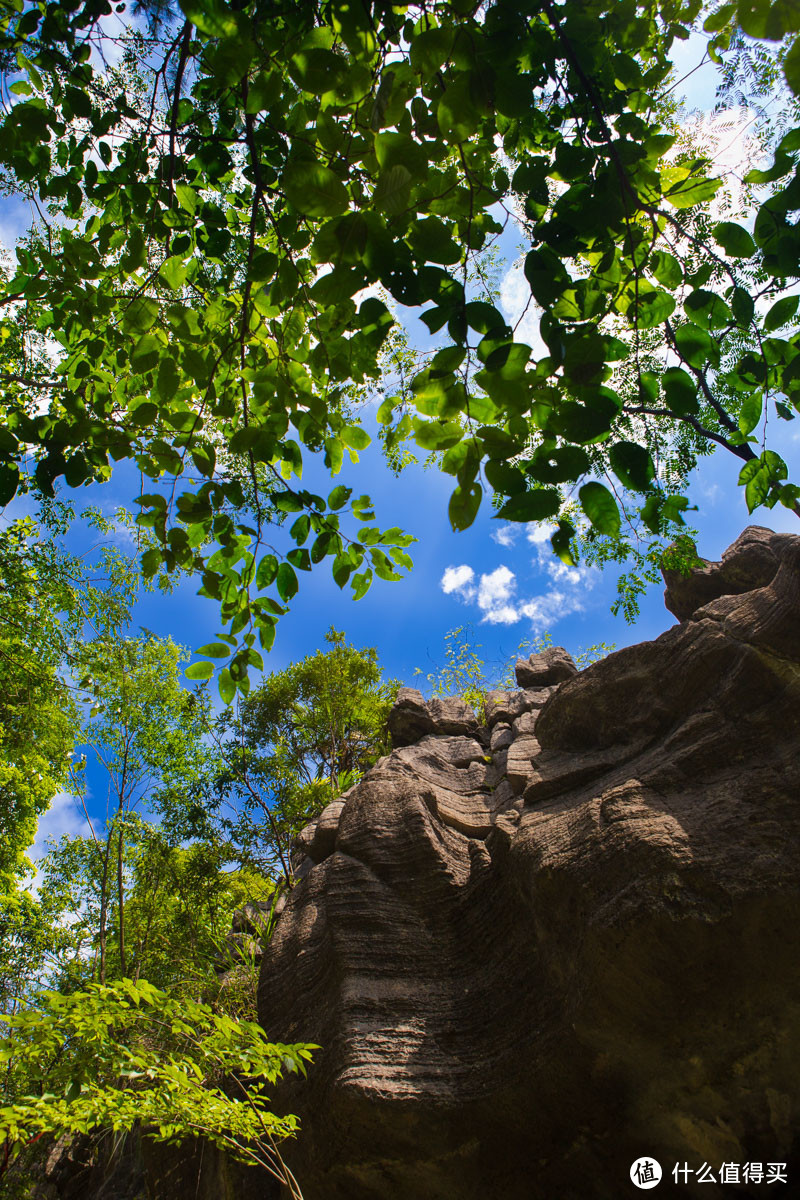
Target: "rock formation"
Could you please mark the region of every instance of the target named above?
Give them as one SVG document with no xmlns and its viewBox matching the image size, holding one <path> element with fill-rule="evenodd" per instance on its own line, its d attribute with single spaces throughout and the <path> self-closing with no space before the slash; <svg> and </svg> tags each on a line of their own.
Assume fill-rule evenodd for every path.
<svg viewBox="0 0 800 1200">
<path fill-rule="evenodd" d="M 624 649 L 579 673 L 563 649 L 517 663 L 518 691 L 489 695 L 483 725 L 458 700 L 427 702 L 404 689 L 391 718 L 395 749 L 302 837 L 300 875 L 263 955 L 259 1015 L 270 1037 L 321 1045 L 308 1079 L 284 1087 L 275 1100 L 300 1115 L 304 1130 L 286 1154 L 309 1200 L 597 1200 L 637 1194 L 628 1177 L 632 1160 L 650 1154 L 662 1164 L 661 1196 L 800 1195 L 800 539 L 750 527 L 721 559 L 688 577 L 668 577 L 667 606 L 681 621 L 654 641 Z M 748 1161 L 788 1163 L 789 1189 L 672 1182 L 674 1163 L 698 1169 Z"/>
</svg>

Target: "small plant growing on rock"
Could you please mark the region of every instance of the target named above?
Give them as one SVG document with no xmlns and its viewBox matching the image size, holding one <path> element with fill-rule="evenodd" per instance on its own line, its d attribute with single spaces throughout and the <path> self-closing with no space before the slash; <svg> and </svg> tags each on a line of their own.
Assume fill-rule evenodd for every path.
<svg viewBox="0 0 800 1200">
<path fill-rule="evenodd" d="M 539 636 L 521 641 L 515 653 L 505 661 L 490 663 L 480 656 L 481 645 L 474 640 L 474 632 L 470 624 L 449 630 L 444 636 L 444 663 L 425 676 L 430 694 L 436 696 L 457 696 L 470 706 L 482 720 L 484 715 L 485 699 L 488 692 L 497 689 L 511 690 L 517 687 L 514 669 L 516 659 L 540 653 L 554 644 L 548 630 Z M 599 643 L 577 651 L 573 657 L 580 671 L 616 650 L 615 644 Z M 422 668 L 416 668 L 415 675 L 423 675 Z"/>
</svg>

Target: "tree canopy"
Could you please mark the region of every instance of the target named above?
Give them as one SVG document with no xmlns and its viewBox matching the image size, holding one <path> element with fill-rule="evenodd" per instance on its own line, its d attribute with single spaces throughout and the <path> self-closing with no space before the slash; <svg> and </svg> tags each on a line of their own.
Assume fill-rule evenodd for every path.
<svg viewBox="0 0 800 1200">
<path fill-rule="evenodd" d="M 661 460 L 682 437 L 690 460 L 713 444 L 738 457 L 749 509 L 779 503 L 796 510 L 800 494 L 771 440 L 800 407 L 800 345 L 792 324 L 799 301 L 786 290 L 800 273 L 799 127 L 783 132 L 768 169 L 750 171 L 748 185 L 759 188 L 754 224 L 712 219 L 709 205 L 721 185 L 708 158 L 681 142 L 668 114 L 673 45 L 702 29 L 714 62 L 752 39 L 771 47 L 790 111 L 800 90 L 800 12 L 785 0 L 741 0 L 704 9 L 701 0 L 488 0 L 428 0 L 414 7 L 377 0 L 183 0 L 180 11 L 146 4 L 147 27 L 126 34 L 119 63 L 106 68 L 108 0 L 3 0 L 0 52 L 13 99 L 0 126 L 0 158 L 7 188 L 30 197 L 40 214 L 0 292 L 4 429 L 0 441 L 0 502 L 33 482 L 47 494 L 62 477 L 70 487 L 107 476 L 114 462 L 131 458 L 149 484 L 136 501 L 154 542 L 143 556 L 144 572 L 191 570 L 220 605 L 224 630 L 197 675 L 209 678 L 218 657 L 223 697 L 245 688 L 303 571 L 329 559 L 335 581 L 362 597 L 374 577 L 393 580 L 411 564 L 406 533 L 376 526 L 370 498 L 339 484 L 325 497 L 302 486 L 303 461 L 319 454 L 333 476 L 371 441 L 352 404 L 354 390 L 375 383 L 398 311 L 414 310 L 438 341 L 401 395 L 388 395 L 377 414 L 389 449 L 410 436 L 455 480 L 448 513 L 455 530 L 470 525 L 486 493 L 507 521 L 553 521 L 553 550 L 573 562 L 580 534 L 618 540 L 623 510 L 653 535 L 672 535 L 683 522 L 685 470 L 672 479 Z M 547 353 L 538 358 L 475 284 L 474 265 L 515 218 L 529 243 L 524 269 Z M 289 516 L 294 547 L 282 554 L 270 543 L 271 527 Z"/>
<path fill-rule="evenodd" d="M 218 812 L 219 830 L 241 861 L 290 883 L 293 878 L 291 859 L 294 840 L 304 825 L 353 785 L 389 746 L 387 718 L 398 687 L 397 681 L 384 681 L 374 648 L 357 649 L 345 641 L 345 635 L 331 628 L 325 638 L 329 647 L 269 675 L 233 709 L 224 710 L 217 719 L 217 772 L 209 777 L 203 810 Z"/>
</svg>

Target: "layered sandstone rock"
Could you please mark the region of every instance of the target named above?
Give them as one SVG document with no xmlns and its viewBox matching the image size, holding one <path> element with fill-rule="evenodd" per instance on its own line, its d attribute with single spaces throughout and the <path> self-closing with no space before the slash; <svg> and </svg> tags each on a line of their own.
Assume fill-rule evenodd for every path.
<svg viewBox="0 0 800 1200">
<path fill-rule="evenodd" d="M 321 1044 L 308 1078 L 275 1097 L 303 1119 L 303 1132 L 287 1155 L 308 1200 L 601 1200 L 635 1193 L 627 1175 L 633 1159 L 648 1153 L 666 1168 L 658 1196 L 734 1196 L 737 1186 L 671 1182 L 672 1165 L 784 1161 L 800 1189 L 795 1140 L 800 1113 L 800 539 L 749 528 L 725 556 L 688 579 L 668 578 L 667 604 L 682 620 L 656 640 L 621 651 L 579 673 L 560 649 L 518 664 L 519 691 L 489 696 L 485 727 L 457 702 L 429 704 L 409 690 L 401 695 L 392 723 L 396 748 L 304 836 L 304 869 L 263 955 L 260 1018 L 272 1038 Z"/>
</svg>

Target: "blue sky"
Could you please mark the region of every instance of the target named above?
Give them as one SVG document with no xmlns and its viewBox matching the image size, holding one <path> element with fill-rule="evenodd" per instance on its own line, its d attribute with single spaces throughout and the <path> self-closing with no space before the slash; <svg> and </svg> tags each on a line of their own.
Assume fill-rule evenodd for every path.
<svg viewBox="0 0 800 1200">
<path fill-rule="evenodd" d="M 335 585 L 325 564 L 300 577 L 301 588 L 288 615 L 280 620 L 267 669 L 279 669 L 323 646 L 325 632 L 332 624 L 358 646 L 375 646 L 386 674 L 418 687 L 417 667 L 425 674 L 443 663 L 445 632 L 467 624 L 482 656 L 491 663 L 509 659 L 523 640 L 546 632 L 573 652 L 598 642 L 615 643 L 618 647 L 657 636 L 673 623 L 658 586 L 643 599 L 639 620 L 632 626 L 609 612 L 616 593 L 616 569 L 568 571 L 553 558 L 539 530 L 508 526 L 494 519 L 487 499 L 472 529 L 454 534 L 447 519 L 447 501 L 454 482 L 434 468 L 413 465 L 396 478 L 389 473 L 375 443 L 356 466 L 348 465 L 337 480 L 373 496 L 379 526 L 400 525 L 418 539 L 410 549 L 416 567 L 402 583 L 375 582 L 366 597 L 356 603 Z M 786 509 L 764 510 L 748 517 L 742 492 L 736 485 L 739 461 L 721 451 L 703 462 L 690 493 L 700 512 L 688 514 L 699 532 L 698 549 L 704 557 L 716 559 L 749 522 L 796 533 L 798 520 Z M 196 582 L 182 580 L 171 595 L 143 592 L 134 614 L 132 633 L 142 626 L 192 648 L 212 640 L 220 630 L 215 603 L 196 596 Z M 77 504 L 92 502 L 109 515 L 119 506 L 131 506 L 138 478 L 129 466 L 120 465 L 109 484 L 85 489 L 74 498 Z M 513 270 L 520 234 L 513 228 L 504 235 L 501 303 L 509 319 L 516 320 L 521 309 L 520 272 Z M 82 829 L 82 817 L 61 797 L 41 824 L 37 848 L 45 836 Z M 691 107 L 707 111 L 713 106 L 715 82 L 714 68 L 705 65 L 688 79 L 684 89 Z M 26 226 L 25 206 L 5 197 L 0 215 L 0 238 L 9 248 Z M 792 479 L 800 476 L 800 434 L 780 422 L 782 439 L 772 443 L 786 458 Z M 703 57 L 702 38 L 678 46 L 677 68 L 688 73 Z M 303 483 L 322 492 L 333 486 L 318 466 L 310 465 Z M 732 162 L 740 152 L 736 133 L 721 132 L 719 146 Z M 81 545 L 86 535 L 76 530 L 73 546 Z M 92 771 L 89 783 L 99 792 L 99 780 Z M 14 504 L 5 511 L 6 519 L 20 511 Z"/>
</svg>

